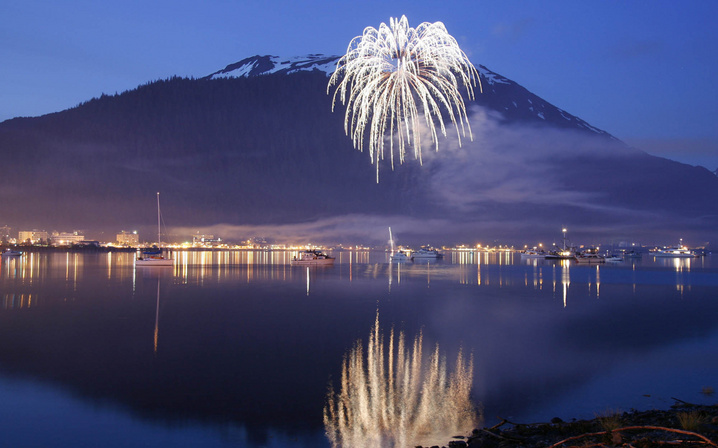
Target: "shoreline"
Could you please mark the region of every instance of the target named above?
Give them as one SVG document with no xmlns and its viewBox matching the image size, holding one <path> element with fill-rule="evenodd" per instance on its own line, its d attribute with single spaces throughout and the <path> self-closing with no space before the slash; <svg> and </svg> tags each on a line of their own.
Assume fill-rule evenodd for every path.
<svg viewBox="0 0 718 448">
<path fill-rule="evenodd" d="M 474 429 L 471 435 L 456 437 L 445 446 L 451 448 L 551 448 L 622 447 L 631 448 L 692 447 L 701 446 L 718 447 L 718 404 L 710 405 L 700 405 L 688 403 L 674 398 L 676 404 L 665 410 L 651 410 L 608 413 L 588 420 L 573 420 L 568 423 L 557 417 L 546 423 L 532 423 L 528 424 L 508 421 L 504 419 L 499 423 L 489 428 Z"/>
<path fill-rule="evenodd" d="M 61 246 L 47 246 L 25 245 L 0 245 L 0 251 L 3 251 L 8 248 L 25 253 L 60 252 L 74 252 L 97 253 L 122 252 L 137 252 L 137 248 L 85 245 Z"/>
</svg>

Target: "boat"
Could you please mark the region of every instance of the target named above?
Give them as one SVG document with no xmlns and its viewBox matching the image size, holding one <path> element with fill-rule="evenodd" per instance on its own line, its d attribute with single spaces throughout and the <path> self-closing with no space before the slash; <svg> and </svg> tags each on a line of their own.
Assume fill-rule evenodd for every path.
<svg viewBox="0 0 718 448">
<path fill-rule="evenodd" d="M 400 247 L 398 251 L 395 252 L 394 247 L 394 242 L 391 227 L 389 227 L 390 245 L 390 262 L 407 262 L 411 260 L 410 255 L 410 251 L 403 249 Z"/>
<path fill-rule="evenodd" d="M 435 249 L 423 247 L 416 251 L 411 254 L 411 260 L 423 260 L 438 259 L 444 256 Z"/>
<path fill-rule="evenodd" d="M 17 257 L 22 255 L 22 252 L 13 250 L 13 249 L 8 248 L 4 251 L 2 252 L 2 256 L 5 257 Z"/>
<path fill-rule="evenodd" d="M 563 246 L 560 250 L 556 245 L 556 250 L 552 251 L 548 253 L 544 256 L 545 259 L 564 260 L 574 259 L 576 255 L 576 252 L 566 245 L 566 228 L 562 228 L 563 238 Z"/>
<path fill-rule="evenodd" d="M 605 257 L 604 257 L 606 262 L 622 262 L 623 260 L 623 258 L 622 257 L 618 255 L 613 254 Z"/>
<path fill-rule="evenodd" d="M 135 261 L 135 266 L 172 266 L 174 261 L 170 258 L 165 258 L 162 254 L 161 249 L 153 248 L 153 249 L 140 251 L 140 254 Z"/>
<path fill-rule="evenodd" d="M 135 261 L 135 267 L 145 267 L 154 266 L 158 267 L 165 266 L 173 266 L 173 261 L 171 258 L 167 258 L 163 256 L 161 248 L 161 239 L 160 222 L 161 218 L 159 197 L 160 193 L 158 191 L 157 196 L 157 218 L 158 240 L 158 247 L 145 251 L 141 251 Z"/>
<path fill-rule="evenodd" d="M 331 265 L 334 265 L 335 258 L 329 256 L 317 250 L 307 250 L 301 252 L 291 260 L 291 265 L 302 266 Z"/>
<path fill-rule="evenodd" d="M 607 260 L 602 256 L 595 253 L 578 253 L 580 254 L 575 254 L 574 258 L 577 263 L 582 264 L 594 264 L 603 263 Z"/>
<path fill-rule="evenodd" d="M 694 251 L 690 250 L 684 246 L 678 246 L 676 247 L 665 248 L 653 253 L 654 257 L 661 257 L 684 258 L 690 258 L 697 257 Z"/>
<path fill-rule="evenodd" d="M 409 253 L 401 249 L 396 252 L 391 254 L 389 259 L 393 262 L 406 262 L 411 260 Z"/>
<path fill-rule="evenodd" d="M 535 249 L 527 249 L 523 251 L 520 252 L 521 259 L 522 258 L 546 258 L 547 254 L 544 250 L 538 250 L 534 248 Z"/>
<path fill-rule="evenodd" d="M 565 250 L 561 251 L 553 251 L 546 254 L 544 258 L 546 259 L 561 260 L 569 260 L 575 258 L 577 254 L 570 250 Z"/>
<path fill-rule="evenodd" d="M 624 258 L 642 258 L 642 254 L 633 250 L 629 251 L 624 253 Z"/>
</svg>

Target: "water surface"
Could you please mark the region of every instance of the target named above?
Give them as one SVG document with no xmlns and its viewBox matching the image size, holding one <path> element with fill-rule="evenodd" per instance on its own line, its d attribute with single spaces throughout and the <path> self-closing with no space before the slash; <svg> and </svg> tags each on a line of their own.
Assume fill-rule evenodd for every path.
<svg viewBox="0 0 718 448">
<path fill-rule="evenodd" d="M 425 347 L 440 346 L 447 359 L 454 359 L 460 348 L 474 358 L 473 400 L 483 407 L 487 425 L 503 417 L 519 422 L 592 416 L 610 409 L 669 407 L 674 397 L 691 402 L 716 402 L 700 392 L 704 386 L 717 387 L 718 369 L 715 347 L 718 342 L 718 267 L 711 256 L 694 259 L 643 259 L 599 266 L 522 259 L 514 253 L 451 252 L 440 262 L 391 265 L 385 252 L 339 252 L 334 267 L 311 268 L 290 266 L 291 252 L 176 252 L 177 264 L 169 268 L 135 269 L 131 253 L 28 253 L 18 260 L 3 259 L 0 266 L 0 428 L 11 446 L 105 446 L 328 447 L 321 419 L 329 383 L 337 386 L 343 359 L 358 339 L 366 341 L 378 314 L 383 331 L 401 330 L 410 337 L 422 331 Z"/>
</svg>

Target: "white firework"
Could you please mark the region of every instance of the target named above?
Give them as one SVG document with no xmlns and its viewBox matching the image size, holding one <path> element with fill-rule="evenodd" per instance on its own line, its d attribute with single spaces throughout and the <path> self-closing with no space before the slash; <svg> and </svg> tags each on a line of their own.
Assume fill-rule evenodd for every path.
<svg viewBox="0 0 718 448">
<path fill-rule="evenodd" d="M 367 133 L 371 162 L 375 165 L 379 182 L 379 161 L 384 159 L 385 133 L 389 131 L 389 150 L 392 170 L 394 166 L 395 138 L 400 164 L 405 160 L 406 145 L 413 147 L 414 156 L 421 164 L 421 140 L 422 122 L 429 131 L 436 150 L 438 146 L 437 124 L 442 135 L 446 137 L 445 113 L 456 128 L 459 146 L 462 135 L 472 137 L 465 104 L 458 88 L 464 86 L 470 99 L 474 99 L 474 85 L 481 87 L 478 72 L 441 22 L 425 22 L 414 28 L 410 27 L 405 15 L 399 19 L 391 18 L 389 27 L 383 22 L 378 29 L 368 27 L 350 42 L 346 54 L 339 59 L 336 69 L 329 80 L 328 91 L 337 84 L 332 103 L 333 110 L 338 96 L 346 106 L 345 131 L 352 138 L 355 148 L 363 150 Z"/>
</svg>

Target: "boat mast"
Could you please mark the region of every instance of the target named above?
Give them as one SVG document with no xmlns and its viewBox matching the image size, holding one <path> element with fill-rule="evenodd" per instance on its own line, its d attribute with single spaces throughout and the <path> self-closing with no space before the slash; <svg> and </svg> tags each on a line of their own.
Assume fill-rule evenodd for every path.
<svg viewBox="0 0 718 448">
<path fill-rule="evenodd" d="M 391 229 L 391 227 L 389 227 L 390 241 L 391 251 L 392 255 L 394 251 L 394 244 Z"/>
<path fill-rule="evenodd" d="M 160 194 L 161 193 L 157 192 L 157 216 L 158 236 L 158 248 L 162 249 L 161 248 L 161 240 L 160 221 L 160 203 L 159 198 Z"/>
</svg>

